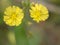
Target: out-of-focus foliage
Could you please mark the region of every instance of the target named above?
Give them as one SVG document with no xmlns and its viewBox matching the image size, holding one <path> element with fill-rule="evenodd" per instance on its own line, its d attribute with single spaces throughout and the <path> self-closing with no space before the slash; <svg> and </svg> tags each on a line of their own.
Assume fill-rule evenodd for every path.
<svg viewBox="0 0 60 45">
<path fill-rule="evenodd" d="M 60 6 L 60 0 L 45 0 L 53 4 Z"/>
<path fill-rule="evenodd" d="M 44 5 L 45 3 L 46 5 L 45 6 L 48 8 L 49 12 L 49 17 L 46 21 L 38 23 L 34 22 L 30 17 L 29 15 L 29 11 L 30 5 L 29 7 L 30 3 L 29 5 L 30 2 L 26 2 L 27 0 L 22 1 L 24 0 L 1 0 L 0 3 L 1 4 L 0 7 L 0 45 L 60 45 L 60 13 L 58 14 L 59 11 L 58 10 L 60 10 L 59 8 L 57 11 L 56 7 L 59 7 L 60 5 L 60 0 L 44 0 L 41 2 L 41 0 L 30 0 L 32 3 L 32 1 L 36 3 L 41 3 Z M 11 27 L 5 24 L 3 20 L 3 17 L 4 13 L 3 13 L 6 7 L 10 6 L 11 4 L 11 6 L 15 5 L 20 7 L 24 10 L 24 14 L 25 16 L 23 21 L 21 22 L 24 22 L 20 24 L 22 25 L 15 27 Z M 56 6 L 55 7 L 55 9 L 54 7 L 53 9 L 51 5 Z M 52 4 L 50 5 L 48 4 Z"/>
</svg>

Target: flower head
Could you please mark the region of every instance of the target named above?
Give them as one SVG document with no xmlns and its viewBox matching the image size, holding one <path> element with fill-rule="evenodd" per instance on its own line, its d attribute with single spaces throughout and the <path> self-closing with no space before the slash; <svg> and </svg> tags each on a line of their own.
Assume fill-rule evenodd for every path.
<svg viewBox="0 0 60 45">
<path fill-rule="evenodd" d="M 38 23 L 41 21 L 44 21 L 49 17 L 48 10 L 46 7 L 41 4 L 32 4 L 31 7 L 30 11 L 29 9 L 30 13 L 30 17 L 35 21 Z"/>
<path fill-rule="evenodd" d="M 20 8 L 16 6 L 11 6 L 7 7 L 4 13 L 4 21 L 7 25 L 12 26 L 17 26 L 21 24 L 22 22 L 22 20 L 24 16 L 23 10 Z"/>
</svg>

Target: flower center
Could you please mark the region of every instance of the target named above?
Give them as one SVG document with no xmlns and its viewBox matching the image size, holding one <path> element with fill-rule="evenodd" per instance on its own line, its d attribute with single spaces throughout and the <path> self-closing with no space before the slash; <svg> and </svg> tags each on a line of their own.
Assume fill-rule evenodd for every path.
<svg viewBox="0 0 60 45">
<path fill-rule="evenodd" d="M 14 13 L 13 13 L 11 17 L 14 21 L 15 20 L 17 15 Z"/>
</svg>

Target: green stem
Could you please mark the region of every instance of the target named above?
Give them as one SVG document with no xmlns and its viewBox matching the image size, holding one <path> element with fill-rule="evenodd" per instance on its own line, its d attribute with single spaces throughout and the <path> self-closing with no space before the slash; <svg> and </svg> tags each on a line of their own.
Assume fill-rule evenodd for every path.
<svg viewBox="0 0 60 45">
<path fill-rule="evenodd" d="M 16 40 L 16 45 L 28 45 L 28 40 L 27 39 L 25 27 L 24 26 L 20 28 L 18 27 L 14 28 Z"/>
<path fill-rule="evenodd" d="M 29 7 L 29 3 L 26 3 L 25 1 L 26 6 L 23 7 L 25 7 L 24 10 L 25 17 L 24 17 L 22 25 L 18 26 L 20 27 L 15 27 L 14 29 L 16 40 L 16 45 L 29 45 L 29 42 L 26 34 L 27 30 L 27 23 L 28 13 L 29 9 L 28 11 Z M 27 0 L 27 2 L 28 2 L 28 1 Z"/>
</svg>

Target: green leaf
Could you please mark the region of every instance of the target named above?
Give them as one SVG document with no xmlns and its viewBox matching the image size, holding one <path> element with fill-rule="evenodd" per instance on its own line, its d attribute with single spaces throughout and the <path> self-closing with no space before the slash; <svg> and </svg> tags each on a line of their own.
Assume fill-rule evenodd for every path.
<svg viewBox="0 0 60 45">
<path fill-rule="evenodd" d="M 14 29 L 16 41 L 16 45 L 29 45 L 28 40 L 26 35 L 26 31 L 24 27 L 22 27 L 18 26 L 20 27 L 15 27 Z"/>
</svg>

